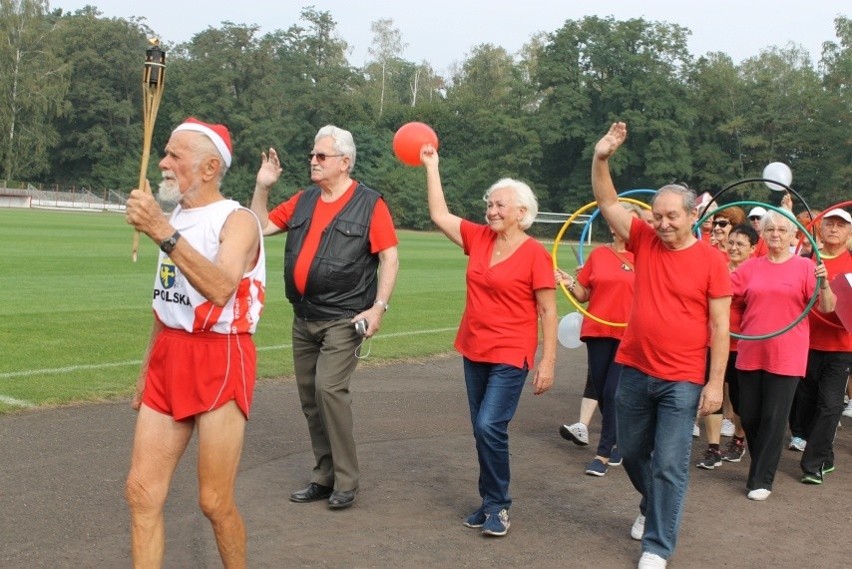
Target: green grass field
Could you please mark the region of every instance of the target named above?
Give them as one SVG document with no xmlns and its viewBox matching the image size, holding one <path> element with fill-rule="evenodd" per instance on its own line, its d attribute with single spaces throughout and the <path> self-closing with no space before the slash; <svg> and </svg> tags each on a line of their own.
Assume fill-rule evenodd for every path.
<svg viewBox="0 0 852 569">
<path fill-rule="evenodd" d="M 27 405 L 54 405 L 129 396 L 137 376 L 152 322 L 151 297 L 157 249 L 149 239 L 142 237 L 138 262 L 130 261 L 132 233 L 121 215 L 110 213 L 84 213 L 8 209 L 0 210 L 0 289 L 7 291 L 5 303 L 0 304 L 0 413 L 21 409 Z M 361 366 L 401 359 L 418 358 L 449 352 L 464 304 L 464 271 L 466 259 L 461 250 L 438 233 L 401 231 L 400 236 L 401 267 L 396 288 L 380 334 L 372 340 L 371 353 Z M 283 294 L 282 267 L 284 236 L 267 238 L 267 303 L 255 339 L 259 352 L 259 377 L 274 378 L 292 375 L 290 343 L 291 309 Z M 560 295 L 560 315 L 571 310 L 569 303 Z"/>
</svg>

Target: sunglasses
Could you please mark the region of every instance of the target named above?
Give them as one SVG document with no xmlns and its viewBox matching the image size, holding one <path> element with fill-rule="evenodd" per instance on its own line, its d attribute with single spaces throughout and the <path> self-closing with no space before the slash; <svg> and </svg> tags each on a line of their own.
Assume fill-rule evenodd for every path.
<svg viewBox="0 0 852 569">
<path fill-rule="evenodd" d="M 316 153 L 312 152 L 307 155 L 310 162 L 314 158 L 316 158 L 318 162 L 323 163 L 327 158 L 340 157 L 344 154 L 336 154 Z"/>
<path fill-rule="evenodd" d="M 751 216 L 750 215 L 749 220 L 754 221 L 760 220 L 761 218 L 761 216 L 755 215 L 756 216 Z"/>
<path fill-rule="evenodd" d="M 713 227 L 718 227 L 716 226 L 723 228 L 727 227 L 730 223 L 728 220 L 715 220 L 711 223 Z"/>
</svg>

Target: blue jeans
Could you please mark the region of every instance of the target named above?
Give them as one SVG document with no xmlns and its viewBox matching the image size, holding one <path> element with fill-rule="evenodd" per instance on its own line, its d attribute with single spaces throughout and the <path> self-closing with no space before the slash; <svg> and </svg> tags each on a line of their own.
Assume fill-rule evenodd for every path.
<svg viewBox="0 0 852 569">
<path fill-rule="evenodd" d="M 658 379 L 625 365 L 616 393 L 616 422 L 618 447 L 624 458 L 623 465 L 633 485 L 642 495 L 640 510 L 646 517 L 641 549 L 668 559 L 673 553 L 677 540 L 689 478 L 692 433 L 702 386 L 686 381 L 667 381 Z"/>
<path fill-rule="evenodd" d="M 491 513 L 510 508 L 512 501 L 508 491 L 510 478 L 508 435 L 508 425 L 516 410 L 529 370 L 504 364 L 480 363 L 464 358 L 464 371 L 471 417 L 480 470 L 478 486 L 484 513 Z"/>
</svg>

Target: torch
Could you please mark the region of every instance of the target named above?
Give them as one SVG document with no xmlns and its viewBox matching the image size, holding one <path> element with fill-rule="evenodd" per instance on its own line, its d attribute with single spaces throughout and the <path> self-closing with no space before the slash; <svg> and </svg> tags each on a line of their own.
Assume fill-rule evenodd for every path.
<svg viewBox="0 0 852 569">
<path fill-rule="evenodd" d="M 150 45 L 146 50 L 146 57 L 144 66 L 142 86 L 143 104 L 143 147 L 140 168 L 139 183 L 138 188 L 144 191 L 149 189 L 147 182 L 147 172 L 150 156 L 150 152 L 154 127 L 164 88 L 165 72 L 165 51 L 160 48 L 159 39 L 153 38 L 149 40 Z M 134 231 L 132 250 L 132 260 L 136 263 L 140 236 L 139 231 Z"/>
</svg>

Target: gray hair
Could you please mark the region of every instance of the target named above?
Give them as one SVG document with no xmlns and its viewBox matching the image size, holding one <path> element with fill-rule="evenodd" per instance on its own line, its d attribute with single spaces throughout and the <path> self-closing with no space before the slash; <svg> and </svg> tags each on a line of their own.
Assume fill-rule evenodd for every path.
<svg viewBox="0 0 852 569">
<path fill-rule="evenodd" d="M 676 184 L 668 184 L 658 189 L 651 201 L 652 208 L 658 196 L 667 193 L 672 193 L 681 196 L 685 211 L 689 214 L 697 208 L 697 198 L 694 191 L 684 186 Z"/>
<path fill-rule="evenodd" d="M 493 192 L 499 189 L 512 189 L 516 198 L 516 206 L 526 209 L 523 217 L 519 222 L 521 229 L 526 230 L 531 226 L 537 215 L 538 211 L 538 201 L 531 188 L 525 182 L 510 178 L 503 178 L 494 183 L 484 194 L 483 200 L 487 202 Z"/>
<path fill-rule="evenodd" d="M 624 209 L 630 213 L 635 214 L 640 220 L 642 217 L 642 208 L 635 204 L 628 202 L 619 202 L 619 205 Z"/>
<path fill-rule="evenodd" d="M 760 228 L 762 233 L 769 224 L 778 227 L 786 227 L 791 232 L 795 232 L 798 228 L 793 220 L 792 215 L 773 210 L 769 210 L 760 220 Z"/>
<path fill-rule="evenodd" d="M 197 170 L 205 159 L 214 158 L 218 160 L 220 165 L 216 181 L 217 187 L 221 187 L 221 183 L 228 170 L 228 167 L 222 155 L 211 139 L 205 134 L 198 132 L 193 132 L 194 136 L 191 146 L 195 156 L 194 168 Z"/>
<path fill-rule="evenodd" d="M 356 160 L 356 148 L 352 134 L 348 131 L 332 125 L 326 125 L 319 130 L 316 135 L 314 141 L 315 143 L 323 138 L 331 137 L 333 141 L 333 147 L 335 151 L 349 158 L 349 173 L 353 170 Z"/>
</svg>

